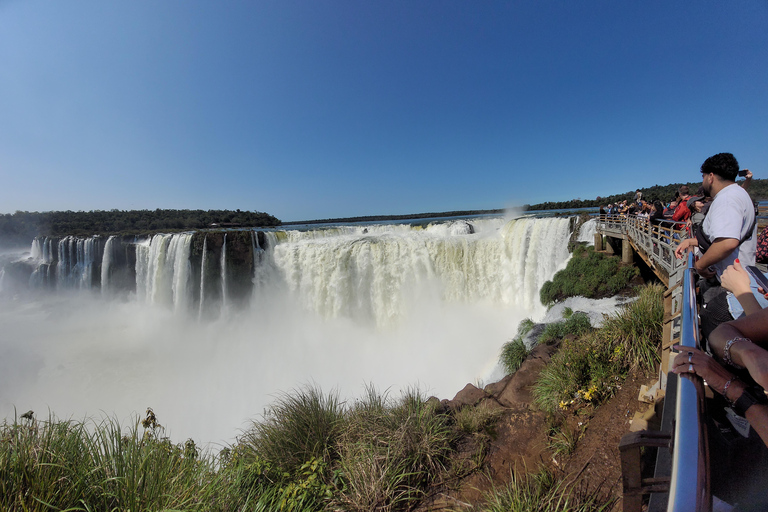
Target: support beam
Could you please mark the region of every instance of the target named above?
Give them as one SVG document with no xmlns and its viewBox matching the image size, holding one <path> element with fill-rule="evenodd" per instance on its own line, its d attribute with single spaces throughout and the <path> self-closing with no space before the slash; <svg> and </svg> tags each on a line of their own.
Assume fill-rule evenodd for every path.
<svg viewBox="0 0 768 512">
<path fill-rule="evenodd" d="M 633 263 L 634 260 L 633 255 L 633 249 L 631 244 L 628 239 L 622 239 L 622 263 L 629 264 Z"/>
<path fill-rule="evenodd" d="M 603 251 L 603 237 L 601 233 L 595 233 L 594 238 L 594 247 L 596 251 Z"/>
</svg>

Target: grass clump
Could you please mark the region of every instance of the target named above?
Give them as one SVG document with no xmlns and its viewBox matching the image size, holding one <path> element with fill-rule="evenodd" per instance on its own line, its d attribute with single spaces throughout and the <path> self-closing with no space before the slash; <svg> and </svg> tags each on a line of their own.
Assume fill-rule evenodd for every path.
<svg viewBox="0 0 768 512">
<path fill-rule="evenodd" d="M 449 424 L 447 416 L 436 413 L 435 406 L 427 401 L 415 390 L 407 391 L 400 400 L 390 404 L 388 398 L 369 389 L 366 399 L 357 403 L 350 411 L 338 444 L 339 459 L 338 464 L 343 491 L 334 496 L 336 504 L 347 510 L 395 510 L 404 509 L 423 496 L 423 491 L 435 476 L 447 468 L 452 443 L 455 438 L 455 432 Z"/>
<path fill-rule="evenodd" d="M 587 314 L 583 312 L 572 313 L 562 321 L 547 324 L 539 338 L 537 343 L 552 344 L 568 335 L 580 336 L 589 332 L 592 330 L 591 323 Z"/>
<path fill-rule="evenodd" d="M 504 488 L 497 488 L 486 494 L 483 504 L 473 508 L 473 512 L 601 512 L 610 510 L 616 502 L 616 498 L 607 498 L 602 495 L 599 486 L 589 489 L 581 485 L 577 485 L 562 478 L 549 469 L 542 467 L 538 471 L 527 474 L 512 473 L 510 482 Z"/>
<path fill-rule="evenodd" d="M 624 307 L 613 315 L 606 318 L 601 328 L 587 333 L 578 338 L 566 339 L 548 365 L 542 370 L 533 390 L 535 403 L 543 410 L 553 414 L 575 405 L 596 405 L 613 395 L 629 371 L 635 369 L 646 372 L 652 370 L 658 362 L 658 348 L 661 343 L 663 311 L 663 286 L 656 284 L 640 288 L 638 299 Z M 575 313 L 571 319 L 579 314 Z"/>
<path fill-rule="evenodd" d="M 532 330 L 535 324 L 531 319 L 526 318 L 519 324 L 516 336 L 502 346 L 500 357 L 500 363 L 507 373 L 510 374 L 518 370 L 530 352 L 524 341 L 525 336 Z"/>
<path fill-rule="evenodd" d="M 547 281 L 540 290 L 540 299 L 543 305 L 549 306 L 566 298 L 576 296 L 581 296 L 589 298 L 599 298 L 613 295 L 629 285 L 630 281 L 639 274 L 639 270 L 633 266 L 622 265 L 618 257 L 595 252 L 593 247 L 577 246 L 565 269 L 556 273 L 552 281 Z"/>
</svg>

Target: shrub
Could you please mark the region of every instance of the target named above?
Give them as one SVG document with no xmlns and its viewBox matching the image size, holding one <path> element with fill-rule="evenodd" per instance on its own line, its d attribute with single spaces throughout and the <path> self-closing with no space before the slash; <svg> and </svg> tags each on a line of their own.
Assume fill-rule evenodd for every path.
<svg viewBox="0 0 768 512">
<path fill-rule="evenodd" d="M 587 314 L 583 312 L 577 312 L 571 314 L 566 320 L 547 324 L 539 338 L 538 343 L 550 344 L 569 335 L 580 336 L 592 330 L 591 323 Z"/>
<path fill-rule="evenodd" d="M 613 395 L 628 371 L 635 369 L 645 371 L 653 369 L 658 360 L 658 348 L 661 341 L 663 312 L 663 287 L 659 285 L 651 285 L 640 288 L 638 300 L 625 306 L 615 314 L 605 319 L 602 327 L 564 343 L 546 367 L 541 372 L 533 390 L 535 403 L 543 410 L 553 414 L 574 404 L 598 404 Z M 569 321 L 580 315 L 576 312 Z"/>
<path fill-rule="evenodd" d="M 315 459 L 329 461 L 335 458 L 335 446 L 341 424 L 344 417 L 344 410 L 337 393 L 323 394 L 321 390 L 315 387 L 306 387 L 291 394 L 284 394 L 271 406 L 262 422 L 254 423 L 252 427 L 242 438 L 239 448 L 246 459 L 261 460 L 282 473 L 296 474 L 306 462 Z"/>
<path fill-rule="evenodd" d="M 522 364 L 530 352 L 524 341 L 525 336 L 532 330 L 535 325 L 533 321 L 526 317 L 519 325 L 517 333 L 515 337 L 503 345 L 500 356 L 500 364 L 508 374 L 514 373 Z"/>
<path fill-rule="evenodd" d="M 547 281 L 540 290 L 540 299 L 543 304 L 548 306 L 569 297 L 576 296 L 582 296 L 590 298 L 599 298 L 613 295 L 627 286 L 632 279 L 639 274 L 639 270 L 632 266 L 622 265 L 618 257 L 595 252 L 593 247 L 577 246 L 565 269 L 557 272 L 551 281 Z"/>
</svg>

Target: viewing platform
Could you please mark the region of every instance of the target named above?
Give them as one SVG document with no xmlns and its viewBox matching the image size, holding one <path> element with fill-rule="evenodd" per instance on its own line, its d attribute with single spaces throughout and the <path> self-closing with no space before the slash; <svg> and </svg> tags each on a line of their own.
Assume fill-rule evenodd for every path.
<svg viewBox="0 0 768 512">
<path fill-rule="evenodd" d="M 733 480 L 741 474 L 748 474 L 749 468 L 737 460 L 737 450 L 727 451 L 721 441 L 715 448 L 711 436 L 712 392 L 701 378 L 694 374 L 678 375 L 670 371 L 673 345 L 701 348 L 693 251 L 689 251 L 685 259 L 676 259 L 674 252 L 679 242 L 691 236 L 683 224 L 667 221 L 655 224 L 642 217 L 619 215 L 599 215 L 594 248 L 620 254 L 624 263 L 633 263 L 636 254 L 667 287 L 664 297 L 663 333 L 657 382 L 649 388 L 642 387 L 638 400 L 648 403 L 648 412 L 635 420 L 620 444 L 623 485 L 623 511 L 640 512 L 643 508 L 643 496 L 650 495 L 647 512 L 713 511 L 713 490 L 733 488 Z M 643 473 L 642 449 L 657 449 L 653 477 Z M 712 467 L 714 459 L 732 462 L 731 472 Z M 733 439 L 733 447 L 745 452 L 747 439 Z M 765 225 L 765 219 L 761 219 L 760 228 Z"/>
</svg>

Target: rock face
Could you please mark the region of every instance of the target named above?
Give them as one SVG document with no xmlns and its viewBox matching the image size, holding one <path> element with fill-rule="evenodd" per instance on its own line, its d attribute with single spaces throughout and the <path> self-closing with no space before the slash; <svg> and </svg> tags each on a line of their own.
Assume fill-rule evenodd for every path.
<svg viewBox="0 0 768 512">
<path fill-rule="evenodd" d="M 447 411 L 470 407 L 490 407 L 501 411 L 501 415 L 494 428 L 494 435 L 488 448 L 482 471 L 475 472 L 451 488 L 445 487 L 435 492 L 432 498 L 425 500 L 417 511 L 456 510 L 464 508 L 467 504 L 479 501 L 483 493 L 494 485 L 509 481 L 511 471 L 523 471 L 537 467 L 548 447 L 546 414 L 534 408 L 532 401 L 532 388 L 541 370 L 549 361 L 556 347 L 543 345 L 535 348 L 517 371 L 496 383 L 490 384 L 481 389 L 469 383 L 452 399 L 441 401 L 441 406 Z M 470 442 L 459 446 L 459 458 L 470 455 L 461 453 L 462 448 L 469 452 L 479 448 Z"/>
</svg>

